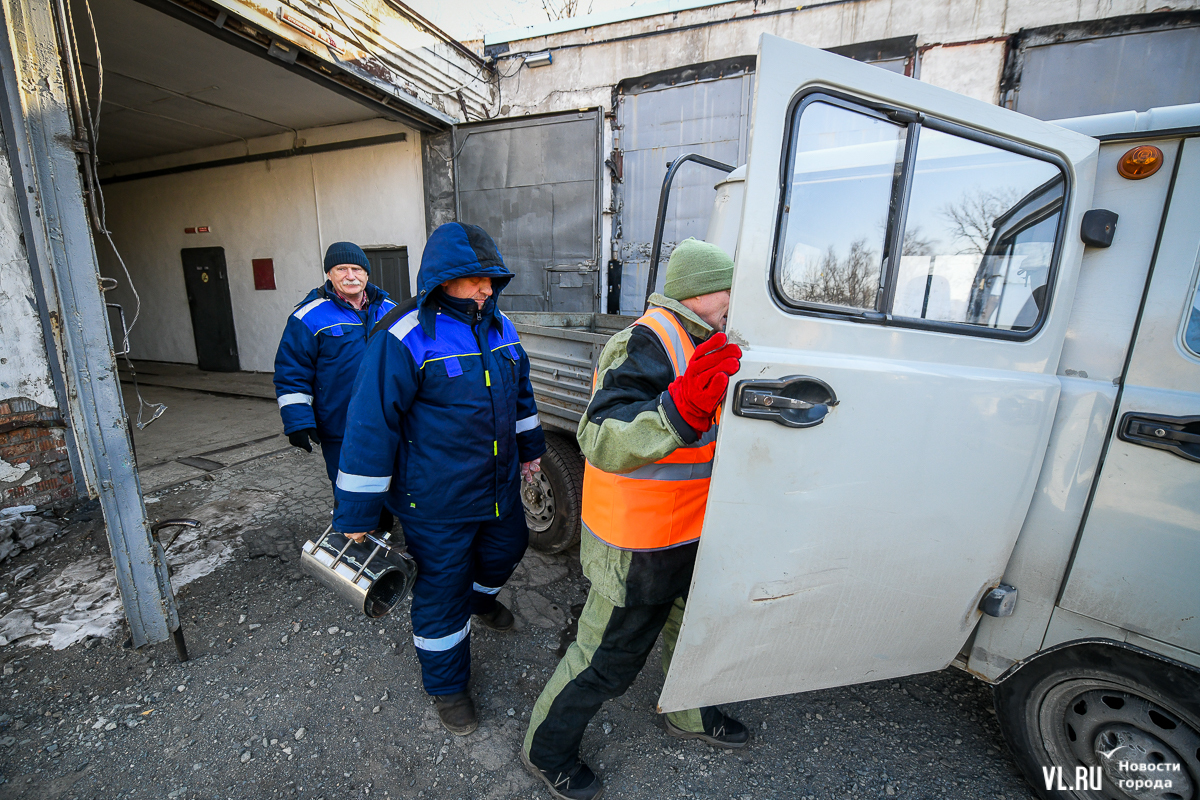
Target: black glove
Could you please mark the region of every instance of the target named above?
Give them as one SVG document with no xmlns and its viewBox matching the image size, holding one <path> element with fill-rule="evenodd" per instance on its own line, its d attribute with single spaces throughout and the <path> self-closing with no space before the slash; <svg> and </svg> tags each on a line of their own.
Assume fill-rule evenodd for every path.
<svg viewBox="0 0 1200 800">
<path fill-rule="evenodd" d="M 302 449 L 309 453 L 313 452 L 309 440 L 319 445 L 320 441 L 316 428 L 309 428 L 292 432 L 288 436 L 289 441 L 292 446 Z"/>
</svg>

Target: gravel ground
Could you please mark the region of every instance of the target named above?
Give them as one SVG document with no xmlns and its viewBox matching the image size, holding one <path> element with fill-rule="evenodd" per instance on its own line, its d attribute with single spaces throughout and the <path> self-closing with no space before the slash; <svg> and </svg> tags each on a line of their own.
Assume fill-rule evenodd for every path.
<svg viewBox="0 0 1200 800">
<path fill-rule="evenodd" d="M 546 798 L 545 790 L 522 770 L 516 754 L 532 704 L 571 637 L 571 621 L 587 594 L 576 551 L 549 557 L 530 551 L 501 597 L 517 614 L 518 630 L 504 635 L 477 628 L 472 638 L 475 695 L 481 718 L 479 731 L 463 739 L 444 732 L 422 688 L 406 608 L 375 622 L 357 614 L 298 571 L 298 545 L 328 524 L 329 489 L 319 457 L 295 451 L 222 471 L 151 497 L 150 513 L 155 517 L 202 516 L 211 560 L 228 559 L 212 573 L 194 578 L 177 593 L 192 660 L 180 665 L 170 643 L 134 651 L 123 647 L 124 626 L 57 651 L 15 642 L 0 649 L 0 798 L 341 798 L 345 797 Z M 988 686 L 955 670 L 845 688 L 736 704 L 725 709 L 755 730 L 751 746 L 735 755 L 666 737 L 653 709 L 662 680 L 657 652 L 627 695 L 605 706 L 584 737 L 583 754 L 606 781 L 606 798 L 846 798 L 881 797 L 1009 800 L 1034 796 L 1017 772 L 996 725 Z M 44 577 L 105 545 L 97 526 L 76 523 L 57 539 L 12 559 L 0 568 L 0 616 L 34 589 L 11 578 L 32 563 Z M 177 580 L 192 567 L 176 565 Z M 205 541 L 190 546 L 195 559 Z"/>
</svg>

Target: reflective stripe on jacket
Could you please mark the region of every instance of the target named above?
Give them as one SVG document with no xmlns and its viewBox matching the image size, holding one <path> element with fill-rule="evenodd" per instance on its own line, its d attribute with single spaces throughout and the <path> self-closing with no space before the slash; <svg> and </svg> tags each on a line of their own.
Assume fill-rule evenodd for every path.
<svg viewBox="0 0 1200 800">
<path fill-rule="evenodd" d="M 696 541 L 701 534 L 710 483 L 717 429 L 715 424 L 703 437 L 691 444 L 680 447 L 657 461 L 623 474 L 605 472 L 586 462 L 584 476 L 582 521 L 588 532 L 613 547 L 629 550 L 662 550 Z M 695 348 L 685 328 L 672 312 L 664 308 L 653 307 L 635 323 L 652 331 L 670 358 L 675 378 L 683 374 Z"/>
<path fill-rule="evenodd" d="M 353 532 L 372 529 L 384 504 L 403 521 L 418 520 L 452 523 L 500 518 L 520 501 L 520 464 L 543 455 L 544 439 L 529 377 L 529 363 L 514 326 L 500 313 L 496 325 L 482 332 L 447 313 L 436 314 L 436 338 L 430 337 L 419 323 L 415 306 L 387 328 L 387 336 L 374 335 L 363 360 L 349 407 L 348 421 L 336 486 L 335 529 Z M 479 336 L 487 336 L 487 355 L 481 352 Z"/>
<path fill-rule="evenodd" d="M 417 280 L 417 295 L 382 320 L 368 346 L 353 389 L 335 488 L 334 529 L 340 532 L 373 531 L 384 505 L 406 523 L 414 520 L 447 524 L 503 519 L 520 506 L 520 464 L 542 457 L 546 446 L 529 375 L 530 365 L 513 323 L 497 308 L 501 293 L 511 277 L 489 237 L 474 226 L 449 223 L 438 228 L 426 243 Z M 463 275 L 491 277 L 492 293 L 480 309 L 474 300 L 449 297 L 438 287 Z"/>
</svg>

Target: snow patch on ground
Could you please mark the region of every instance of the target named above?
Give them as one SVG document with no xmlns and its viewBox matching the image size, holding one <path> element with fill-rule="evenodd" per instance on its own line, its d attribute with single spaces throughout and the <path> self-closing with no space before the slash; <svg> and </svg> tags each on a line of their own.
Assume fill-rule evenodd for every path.
<svg viewBox="0 0 1200 800">
<path fill-rule="evenodd" d="M 111 560 L 107 555 L 88 555 L 32 581 L 0 619 L 0 645 L 48 646 L 60 650 L 91 637 L 112 637 L 118 630 L 123 613 Z M 213 571 L 233 558 L 242 533 L 253 526 L 258 514 L 284 500 L 284 494 L 249 490 L 232 492 L 226 497 L 195 508 L 189 514 L 201 523 L 200 528 L 184 528 L 167 550 L 174 592 Z M 165 544 L 178 529 L 164 529 L 161 533 Z"/>
</svg>

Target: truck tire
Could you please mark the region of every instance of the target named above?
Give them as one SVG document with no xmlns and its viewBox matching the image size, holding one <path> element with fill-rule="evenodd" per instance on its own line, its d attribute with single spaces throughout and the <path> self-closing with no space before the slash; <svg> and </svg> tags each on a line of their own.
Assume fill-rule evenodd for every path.
<svg viewBox="0 0 1200 800">
<path fill-rule="evenodd" d="M 1107 800 L 1149 797 L 1175 798 L 1196 797 L 1200 790 L 1200 672 L 1118 644 L 1088 643 L 1066 647 L 1034 659 L 994 688 L 994 702 L 1000 726 L 1020 769 L 1038 796 L 1047 800 Z M 1171 788 L 1153 790 L 1117 781 L 1172 781 Z M 1078 783 L 1076 769 L 1091 768 L 1087 780 Z M 1120 769 L 1122 761 L 1133 768 Z"/>
<path fill-rule="evenodd" d="M 530 546 L 543 553 L 558 553 L 576 544 L 580 539 L 583 474 L 583 458 L 575 443 L 574 438 L 554 433 L 546 433 L 545 437 L 547 449 L 541 460 L 541 471 L 534 475 L 534 483 L 522 483 L 521 495 L 529 531 Z"/>
</svg>

